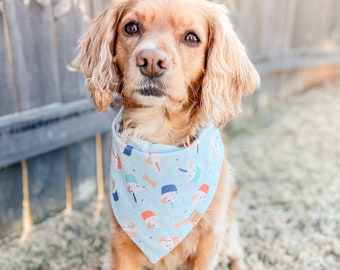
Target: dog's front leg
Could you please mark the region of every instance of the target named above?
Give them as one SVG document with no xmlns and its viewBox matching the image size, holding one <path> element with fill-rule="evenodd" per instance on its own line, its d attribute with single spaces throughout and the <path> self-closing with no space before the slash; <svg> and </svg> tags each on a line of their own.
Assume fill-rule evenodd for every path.
<svg viewBox="0 0 340 270">
<path fill-rule="evenodd" d="M 112 243 L 112 256 L 112 270 L 143 270 L 144 258 L 139 249 L 132 243 L 127 242 L 124 246 L 124 244 L 115 245 Z"/>
<path fill-rule="evenodd" d="M 248 268 L 244 261 L 244 253 L 239 234 L 238 224 L 235 220 L 230 224 L 228 243 L 228 257 L 230 262 L 229 265 L 229 269 L 232 270 L 247 270 Z"/>
<path fill-rule="evenodd" d="M 192 258 L 188 266 L 188 270 L 214 270 L 216 267 L 219 261 L 219 244 L 217 239 L 218 239 L 214 233 L 215 232 L 210 231 L 200 237 L 200 239 L 199 243 L 197 247 L 197 251 L 196 255 Z"/>
<path fill-rule="evenodd" d="M 119 253 L 115 253 L 117 254 L 113 255 L 113 259 L 112 270 L 141 270 L 143 269 L 143 265 L 138 262 L 135 258 L 125 254 Z"/>
<path fill-rule="evenodd" d="M 126 234 L 120 227 L 114 217 L 113 220 L 112 234 L 111 245 L 111 253 L 112 265 L 111 270 L 142 270 L 145 263 L 146 258 L 136 245 L 134 244 Z"/>
</svg>

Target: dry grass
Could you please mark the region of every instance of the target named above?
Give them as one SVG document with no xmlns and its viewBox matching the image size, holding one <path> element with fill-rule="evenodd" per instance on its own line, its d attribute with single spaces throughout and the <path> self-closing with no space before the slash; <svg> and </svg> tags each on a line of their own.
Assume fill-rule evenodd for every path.
<svg viewBox="0 0 340 270">
<path fill-rule="evenodd" d="M 292 97 L 270 110 L 265 111 L 250 121 L 240 121 L 239 127 L 233 130 L 233 135 L 229 147 L 229 159 L 234 166 L 241 192 L 240 216 L 241 230 L 246 246 L 247 260 L 252 269 L 257 270 L 265 269 L 330 270 L 340 269 L 340 82 L 335 83 Z"/>
<path fill-rule="evenodd" d="M 251 269 L 328 270 L 340 269 L 340 111 L 340 83 L 325 86 L 293 97 L 251 119 L 236 119 L 232 128 L 228 151 L 229 159 L 233 165 L 241 191 L 239 216 L 242 234 L 246 248 L 247 261 Z M 67 217 L 59 216 L 39 224 L 23 246 L 18 246 L 18 240 L 14 235 L 0 241 L 0 268 L 8 270 L 27 269 L 103 269 L 107 263 L 107 255 L 109 235 L 108 218 L 97 219 L 93 217 L 94 207 L 90 206 L 83 211 L 73 213 Z M 220 270 L 228 268 L 225 266 L 219 266 Z"/>
<path fill-rule="evenodd" d="M 22 246 L 19 245 L 19 239 L 15 235 L 3 240 L 0 251 L 0 269 L 14 270 L 23 269 L 47 269 L 45 270 L 70 269 L 101 269 L 106 263 L 106 256 L 108 248 L 109 231 L 108 226 L 108 218 L 103 218 L 99 219 L 94 217 L 95 209 L 95 205 L 93 204 L 83 211 L 74 211 L 69 215 L 66 216 L 60 215 L 50 219 L 36 226 L 33 232 Z"/>
</svg>

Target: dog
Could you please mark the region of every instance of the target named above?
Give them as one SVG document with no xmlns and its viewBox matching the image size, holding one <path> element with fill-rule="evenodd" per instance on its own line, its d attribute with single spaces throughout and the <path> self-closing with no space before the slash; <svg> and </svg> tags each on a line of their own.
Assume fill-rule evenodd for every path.
<svg viewBox="0 0 340 270">
<path fill-rule="evenodd" d="M 121 270 L 164 269 L 181 269 L 212 270 L 222 261 L 227 261 L 231 270 L 246 270 L 246 266 L 235 217 L 235 198 L 237 193 L 230 167 L 219 144 L 211 143 L 212 138 L 206 140 L 202 133 L 219 138 L 215 131 L 222 127 L 239 112 L 242 97 L 253 92 L 260 83 L 259 75 L 250 61 L 243 45 L 238 38 L 228 17 L 228 10 L 224 6 L 204 0 L 115 0 L 97 18 L 79 41 L 79 52 L 73 62 L 74 68 L 84 73 L 92 99 L 98 111 L 106 110 L 119 94 L 123 109 L 113 125 L 115 135 L 120 141 L 112 151 L 111 177 L 112 205 L 114 211 L 111 246 L 113 269 Z M 172 152 L 180 152 L 179 157 L 165 164 L 156 150 L 141 154 L 137 160 L 127 163 L 137 148 L 125 142 L 133 141 L 146 143 L 148 148 L 160 145 Z M 149 244 L 153 250 L 146 254 L 137 239 L 138 234 L 145 238 L 150 231 L 155 231 L 146 241 L 156 240 L 155 244 Z M 177 185 L 195 186 L 197 193 L 189 189 L 187 197 L 189 204 L 185 206 L 178 202 L 182 190 Z M 182 237 L 169 233 L 159 237 L 161 225 L 171 230 L 189 228 Z M 152 209 L 153 205 L 145 203 L 143 196 L 154 200 L 161 205 L 157 209 L 165 209 L 162 217 Z M 171 184 L 160 186 L 171 166 L 174 170 Z M 144 211 L 134 216 L 127 212 L 130 203 L 132 210 L 144 204 Z M 186 155 L 197 155 L 184 165 L 175 163 Z M 129 173 L 119 174 L 123 167 L 133 167 Z M 116 209 L 114 205 L 122 200 L 122 194 L 128 198 Z M 158 195 L 150 195 L 147 187 L 157 190 Z M 204 200 L 211 200 L 199 209 Z M 172 220 L 165 220 L 176 211 Z M 133 175 L 138 170 L 142 172 L 140 176 Z M 151 257 L 158 252 L 162 253 L 156 258 Z M 146 224 L 137 224 L 137 219 Z M 186 216 L 178 217 L 185 212 Z M 194 162 L 201 162 L 199 166 Z"/>
</svg>

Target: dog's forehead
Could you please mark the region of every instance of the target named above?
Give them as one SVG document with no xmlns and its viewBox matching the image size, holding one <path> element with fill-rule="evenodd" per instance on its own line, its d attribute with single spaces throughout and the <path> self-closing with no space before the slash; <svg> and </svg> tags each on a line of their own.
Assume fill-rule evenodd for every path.
<svg viewBox="0 0 340 270">
<path fill-rule="evenodd" d="M 147 25 L 171 24 L 173 27 L 180 28 L 190 27 L 198 23 L 202 24 L 205 20 L 204 6 L 200 5 L 195 5 L 195 0 L 145 0 L 141 1 L 136 1 L 132 8 L 130 7 L 125 16 L 134 16 Z"/>
</svg>

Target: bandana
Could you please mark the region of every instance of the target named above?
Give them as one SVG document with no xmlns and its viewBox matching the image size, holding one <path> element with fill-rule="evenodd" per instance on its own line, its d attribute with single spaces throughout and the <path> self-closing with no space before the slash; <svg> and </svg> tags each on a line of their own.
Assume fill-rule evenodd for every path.
<svg viewBox="0 0 340 270">
<path fill-rule="evenodd" d="M 189 147 L 178 147 L 169 145 L 155 144 L 142 140 L 122 139 L 120 132 L 122 117 L 122 109 L 112 124 L 113 137 L 111 159 L 111 203 L 113 212 L 119 224 L 135 244 L 139 247 L 152 263 L 156 263 L 175 248 L 197 224 L 212 201 L 218 185 L 224 152 L 223 144 L 218 130 L 210 128 L 205 128 L 201 130 L 198 138 Z"/>
</svg>

